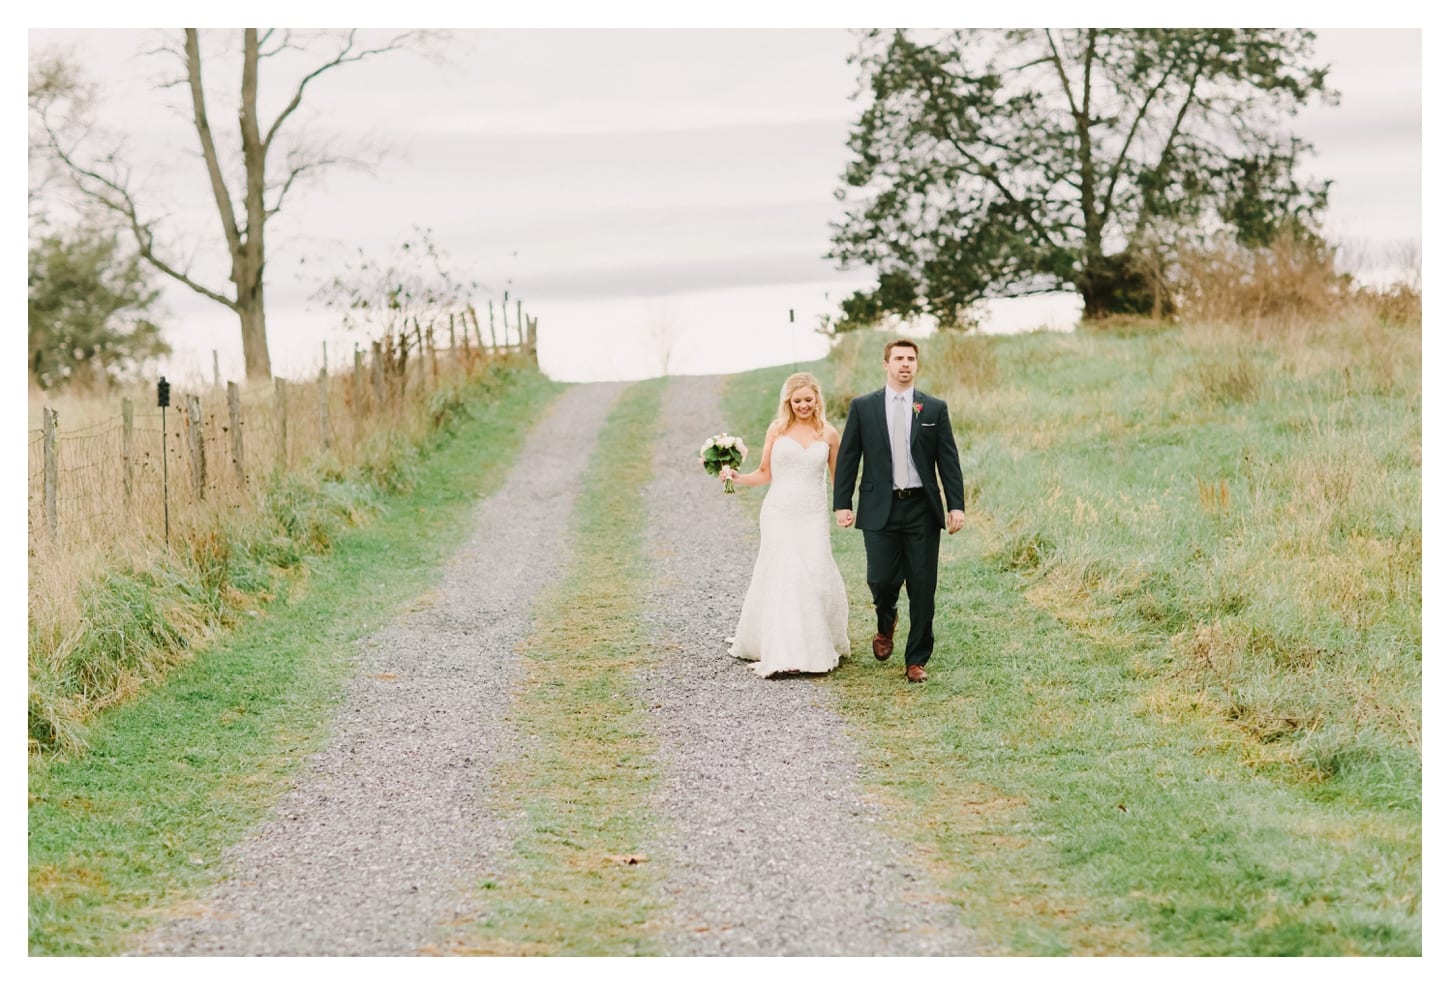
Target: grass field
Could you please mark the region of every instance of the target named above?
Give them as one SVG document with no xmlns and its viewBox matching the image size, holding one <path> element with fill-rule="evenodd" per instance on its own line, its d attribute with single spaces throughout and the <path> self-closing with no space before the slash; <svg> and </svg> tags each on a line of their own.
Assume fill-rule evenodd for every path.
<svg viewBox="0 0 1450 985">
<path fill-rule="evenodd" d="M 920 386 L 950 401 L 967 479 L 968 527 L 943 541 L 936 651 L 926 686 L 907 686 L 898 663 L 865 657 L 872 624 L 859 532 L 831 532 L 850 596 L 856 657 L 817 684 L 832 693 L 861 749 L 869 789 L 992 952 L 1016 955 L 1411 955 L 1421 953 L 1421 459 L 1419 330 L 1351 320 L 1277 334 L 1195 326 L 991 338 L 939 336 L 925 342 Z M 503 402 L 485 401 L 430 453 L 408 463 L 412 480 L 366 498 L 368 523 L 323 525 L 328 546 L 278 582 L 262 617 L 238 621 L 158 684 L 93 718 L 87 751 L 30 758 L 30 954 L 110 954 L 214 880 L 221 851 L 257 819 L 320 740 L 357 639 L 427 588 L 479 496 L 495 486 L 523 434 L 510 424 L 558 391 L 536 380 Z M 622 863 L 662 820 L 635 809 L 656 783 L 630 675 L 643 629 L 636 606 L 645 569 L 630 548 L 646 519 L 627 491 L 648 479 L 644 471 L 614 485 L 608 510 L 570 519 L 576 561 L 541 604 L 568 615 L 530 641 L 513 721 L 540 739 L 529 766 L 500 773 L 498 792 L 523 821 L 509 877 L 481 889 L 491 918 L 459 934 L 463 953 L 652 954 L 656 875 Z M 816 371 L 838 425 L 847 398 L 881 385 L 880 335 L 848 335 Z M 758 448 L 787 367 L 734 376 L 721 426 Z M 599 460 L 649 462 L 608 442 L 648 440 L 661 390 L 654 381 L 629 388 L 604 432 Z M 327 489 L 296 488 L 287 515 L 326 517 Z M 613 729 L 608 764 L 580 754 L 577 735 Z"/>
<path fill-rule="evenodd" d="M 867 751 L 876 793 L 898 810 L 901 829 L 916 832 L 941 885 L 1003 954 L 1309 955 L 1414 954 L 1421 952 L 1420 411 L 1418 330 L 1350 323 L 1283 340 L 1192 328 L 1119 334 L 1039 334 L 1009 338 L 935 337 L 924 345 L 919 386 L 948 400 L 963 456 L 969 525 L 944 543 L 930 684 L 909 689 L 898 662 L 854 658 L 828 680 Z M 851 336 L 817 367 L 838 426 L 850 396 L 881 386 L 881 335 Z M 785 369 L 748 373 L 731 390 L 730 427 L 762 434 Z M 852 636 L 862 654 L 873 628 L 859 533 L 832 534 L 852 603 Z"/>
</svg>

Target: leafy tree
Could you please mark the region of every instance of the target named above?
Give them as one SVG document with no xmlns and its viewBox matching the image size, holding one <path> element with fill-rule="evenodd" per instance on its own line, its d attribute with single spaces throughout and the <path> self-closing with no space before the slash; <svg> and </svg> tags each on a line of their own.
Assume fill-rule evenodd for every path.
<svg viewBox="0 0 1450 985">
<path fill-rule="evenodd" d="M 1317 94 L 1332 103 L 1338 95 L 1326 88 L 1327 69 L 1311 65 L 1314 35 L 1309 31 L 1256 29 L 973 29 L 918 36 L 902 31 L 865 31 L 852 61 L 859 65 L 866 106 L 848 141 L 852 156 L 837 194 L 846 212 L 834 226 L 832 256 L 844 267 L 866 265 L 877 271 L 879 286 L 848 301 L 846 323 L 875 311 L 934 316 L 944 326 L 964 324 L 976 300 L 1069 289 L 1081 294 L 1086 317 L 1147 310 L 1164 303 L 1155 277 L 1170 243 L 1230 227 L 1245 245 L 1268 243 L 1286 223 L 1311 233 L 1327 198 L 1328 183 L 1299 180 L 1295 168 L 1310 147 L 1285 131 L 1285 120 Z"/>
<path fill-rule="evenodd" d="M 48 54 L 32 67 L 31 110 L 52 160 L 86 198 L 117 215 L 133 236 L 139 255 L 156 269 L 195 292 L 231 310 L 239 317 L 247 378 L 270 377 L 265 304 L 266 226 L 280 211 L 299 181 L 328 166 L 351 162 L 302 137 L 292 140 L 287 126 L 318 78 L 337 68 L 401 48 L 430 32 L 402 32 L 377 45 L 360 44 L 358 32 L 307 32 L 252 28 L 241 30 L 240 86 L 236 111 L 230 115 L 238 124 L 237 142 L 229 146 L 213 131 L 203 78 L 204 56 L 198 29 L 185 29 L 179 43 L 163 45 L 156 53 L 175 57 L 181 72 L 162 87 L 185 91 L 190 125 L 197 138 L 218 221 L 218 238 L 225 247 L 230 288 L 217 286 L 192 272 L 179 245 L 165 243 L 161 234 L 166 202 L 147 208 L 124 150 L 97 146 L 94 118 L 74 114 L 74 77 L 56 69 L 57 56 Z M 268 66 L 268 78 L 285 93 L 281 109 L 267 121 L 258 103 L 262 66 Z M 35 87 L 36 74 L 72 81 L 71 88 Z"/>
<path fill-rule="evenodd" d="M 123 252 L 117 234 L 95 227 L 80 227 L 68 236 L 53 232 L 43 236 L 29 247 L 28 299 L 29 375 L 41 389 L 52 389 L 67 383 L 86 385 L 115 381 L 138 369 L 142 362 L 171 352 L 150 314 L 160 292 L 150 284 L 150 272 L 136 252 Z"/>
<path fill-rule="evenodd" d="M 86 129 L 94 112 L 95 86 L 85 80 L 72 60 L 55 52 L 50 52 L 30 65 L 28 76 L 28 100 L 34 124 L 42 107 L 54 127 L 71 131 Z M 47 191 L 54 186 L 55 172 L 46 166 L 50 157 L 50 139 L 44 127 L 32 126 L 28 138 L 28 204 L 32 229 L 47 225 L 49 221 L 44 205 Z"/>
</svg>

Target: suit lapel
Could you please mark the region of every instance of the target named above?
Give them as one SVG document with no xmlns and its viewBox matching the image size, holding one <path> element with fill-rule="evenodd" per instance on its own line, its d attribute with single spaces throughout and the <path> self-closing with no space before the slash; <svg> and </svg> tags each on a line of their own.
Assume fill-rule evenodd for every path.
<svg viewBox="0 0 1450 985">
<path fill-rule="evenodd" d="M 885 399 L 885 389 L 883 388 L 871 395 L 871 405 L 874 409 L 872 413 L 880 428 L 880 433 L 885 435 L 888 448 L 890 443 L 890 433 L 887 418 Z"/>
<path fill-rule="evenodd" d="M 924 405 L 926 396 L 921 390 L 914 390 L 912 407 L 910 409 L 910 432 L 909 447 L 914 451 L 921 427 L 921 414 L 914 408 L 918 405 Z"/>
<path fill-rule="evenodd" d="M 880 436 L 880 447 L 884 449 L 885 456 L 881 463 L 885 470 L 884 475 L 884 480 L 889 486 L 891 473 L 891 456 L 890 431 L 887 416 L 885 399 L 886 389 L 884 387 L 871 395 L 870 402 L 873 418 L 877 424 L 877 432 Z"/>
</svg>

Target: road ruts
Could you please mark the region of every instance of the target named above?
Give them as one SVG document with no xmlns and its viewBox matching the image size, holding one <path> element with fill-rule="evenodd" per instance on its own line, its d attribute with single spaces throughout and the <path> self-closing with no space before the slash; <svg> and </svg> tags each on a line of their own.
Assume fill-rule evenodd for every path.
<svg viewBox="0 0 1450 985">
<path fill-rule="evenodd" d="M 504 862 L 512 841 L 506 820 L 491 814 L 482 798 L 490 768 L 516 746 L 504 717 L 519 665 L 518 645 L 529 636 L 534 599 L 563 572 L 568 553 L 564 532 L 601 424 L 623 389 L 622 383 L 572 386 L 536 422 L 502 487 L 479 505 L 472 534 L 450 563 L 437 589 L 363 645 L 358 668 L 336 712 L 325 748 L 312 759 L 266 821 L 233 851 L 230 877 L 190 915 L 162 926 L 147 939 L 138 953 L 190 955 L 411 955 L 446 937 L 448 922 L 470 917 L 469 891 Z"/>
<path fill-rule="evenodd" d="M 640 682 L 659 736 L 664 782 L 657 811 L 670 821 L 658 849 L 672 906 L 663 948 L 673 955 L 960 955 L 974 952 L 971 932 L 959 925 L 957 908 L 942 901 L 929 878 L 906 855 L 902 831 L 889 829 L 881 811 L 862 796 L 857 756 L 827 687 L 812 678 L 761 680 L 728 654 L 723 638 L 732 633 L 754 562 L 758 536 L 753 514 L 741 509 L 696 462 L 699 444 L 724 426 L 720 408 L 721 378 L 675 378 L 665 393 L 653 480 L 646 493 L 652 509 L 647 541 L 654 561 L 655 589 L 647 603 L 658 659 Z M 744 435 L 753 449 L 763 436 Z M 759 487 L 739 495 L 762 497 Z M 898 682 L 883 675 L 883 689 Z"/>
</svg>

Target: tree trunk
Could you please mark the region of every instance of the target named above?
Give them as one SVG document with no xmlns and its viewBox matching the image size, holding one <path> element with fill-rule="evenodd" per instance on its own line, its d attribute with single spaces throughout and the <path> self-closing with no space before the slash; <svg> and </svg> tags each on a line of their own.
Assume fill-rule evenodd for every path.
<svg viewBox="0 0 1450 985">
<path fill-rule="evenodd" d="M 246 376 L 248 380 L 264 380 L 272 377 L 266 331 L 265 311 L 261 301 L 261 285 L 257 284 L 255 290 L 256 302 L 249 304 L 239 304 L 237 311 L 240 320 Z"/>
<path fill-rule="evenodd" d="M 245 179 L 244 205 L 246 218 L 245 232 L 239 252 L 233 256 L 233 278 L 236 283 L 238 310 L 242 325 L 244 355 L 248 379 L 265 379 L 271 376 L 266 330 L 263 277 L 265 262 L 264 232 L 267 215 L 264 203 L 266 148 L 261 135 L 257 106 L 259 45 L 256 29 L 245 29 L 244 34 L 244 52 L 241 97 L 240 126 Z"/>
<path fill-rule="evenodd" d="M 1077 280 L 1076 287 L 1084 302 L 1083 319 L 1097 319 L 1116 314 L 1164 316 L 1173 313 L 1171 301 L 1163 295 L 1148 263 L 1131 252 L 1124 252 L 1103 256 L 1089 256 L 1085 259 L 1081 276 Z"/>
<path fill-rule="evenodd" d="M 1103 257 L 1099 254 L 1090 253 L 1083 258 L 1081 273 L 1077 280 L 1076 286 L 1083 301 L 1082 318 L 1086 320 L 1102 318 L 1110 312 L 1109 291 L 1108 278 Z"/>
</svg>

